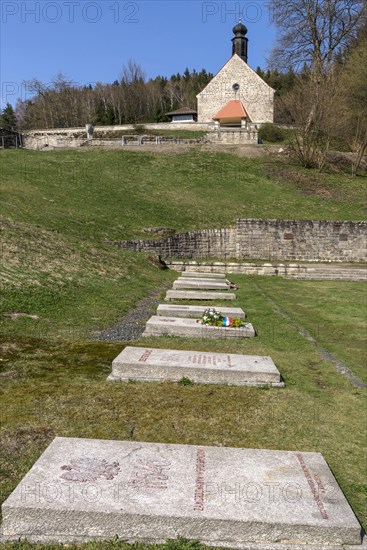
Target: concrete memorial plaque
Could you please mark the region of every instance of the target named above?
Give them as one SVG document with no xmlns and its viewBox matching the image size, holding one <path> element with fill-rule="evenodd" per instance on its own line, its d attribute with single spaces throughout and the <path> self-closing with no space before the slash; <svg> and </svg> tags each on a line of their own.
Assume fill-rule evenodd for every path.
<svg viewBox="0 0 367 550">
<path fill-rule="evenodd" d="M 163 316 L 184 317 L 188 317 L 201 318 L 203 314 L 208 308 L 208 306 L 192 305 L 161 304 L 157 307 L 157 315 Z M 245 317 L 245 312 L 240 308 L 234 308 L 223 306 L 217 306 L 215 305 L 210 307 L 215 309 L 219 312 L 224 316 L 235 318 L 244 319 Z"/>
<path fill-rule="evenodd" d="M 157 543 L 180 536 L 201 541 L 212 546 L 225 546 L 250 549 L 326 548 L 330 550 L 345 545 L 361 547 L 361 528 L 338 484 L 320 453 L 163 444 L 131 441 L 113 441 L 56 437 L 2 506 L 4 541 L 26 539 L 33 541 L 66 543 L 119 537 L 128 542 Z"/>
<path fill-rule="evenodd" d="M 218 327 L 201 324 L 196 319 L 190 318 L 172 317 L 152 316 L 147 322 L 143 336 L 171 336 L 190 337 L 220 339 L 250 337 L 255 337 L 255 332 L 253 327 L 250 323 L 246 323 L 243 327 L 236 328 L 224 327 Z"/>
<path fill-rule="evenodd" d="M 199 279 L 193 279 L 179 278 L 173 282 L 173 289 L 188 289 L 221 290 L 229 290 L 229 284 L 224 280 L 219 280 Z"/>
<path fill-rule="evenodd" d="M 218 278 L 218 279 L 222 278 L 226 278 L 226 274 L 222 273 L 204 272 L 184 271 L 182 271 L 181 274 L 184 278 L 188 277 L 209 278 Z"/>
<path fill-rule="evenodd" d="M 227 278 L 221 279 L 216 279 L 203 277 L 197 278 L 191 278 L 182 276 L 176 279 L 176 281 L 182 282 L 186 282 L 192 284 L 207 283 L 214 284 L 218 285 L 218 284 L 222 285 L 226 284 L 227 288 L 228 286 L 229 288 L 230 282 Z"/>
<path fill-rule="evenodd" d="M 228 292 L 207 292 L 195 290 L 191 291 L 187 290 L 168 290 L 166 294 L 165 301 L 178 300 L 215 300 L 236 300 L 236 294 Z"/>
<path fill-rule="evenodd" d="M 265 385 L 279 387 L 284 387 L 278 370 L 270 357 L 237 355 L 233 354 L 148 348 L 134 347 L 127 347 L 112 361 L 112 373 L 107 379 L 113 381 L 121 380 L 126 381 L 132 379 L 136 380 L 155 381 L 170 380 L 177 381 L 186 376 L 195 382 L 240 385 Z"/>
</svg>

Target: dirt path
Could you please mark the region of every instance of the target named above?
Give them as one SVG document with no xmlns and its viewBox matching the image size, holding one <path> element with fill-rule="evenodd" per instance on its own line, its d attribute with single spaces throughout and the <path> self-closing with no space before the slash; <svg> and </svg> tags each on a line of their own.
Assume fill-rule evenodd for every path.
<svg viewBox="0 0 367 550">
<path fill-rule="evenodd" d="M 162 296 L 172 285 L 171 281 L 161 287 L 150 292 L 147 297 L 143 298 L 134 309 L 127 313 L 127 314 L 122 320 L 111 327 L 93 334 L 93 339 L 107 342 L 125 340 L 135 340 L 140 338 L 145 329 L 146 322 L 154 313 L 153 307 L 159 304 L 162 300 Z"/>
</svg>

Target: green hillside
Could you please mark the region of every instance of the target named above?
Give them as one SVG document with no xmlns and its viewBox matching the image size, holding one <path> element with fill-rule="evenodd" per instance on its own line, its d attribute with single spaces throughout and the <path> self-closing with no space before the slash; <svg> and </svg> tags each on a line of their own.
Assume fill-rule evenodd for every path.
<svg viewBox="0 0 367 550">
<path fill-rule="evenodd" d="M 352 178 L 341 173 L 325 175 L 315 171 L 305 170 L 272 157 L 250 159 L 222 153 L 210 153 L 192 149 L 182 154 L 168 154 L 102 150 L 45 152 L 23 151 L 3 151 L 1 156 L 2 170 L 3 215 L 17 222 L 36 224 L 48 230 L 56 230 L 65 235 L 96 240 L 126 238 L 143 235 L 142 227 L 162 225 L 184 230 L 225 226 L 234 222 L 237 217 L 296 219 L 364 220 L 367 177 Z"/>
<path fill-rule="evenodd" d="M 229 154 L 204 152 L 193 148 L 181 154 L 102 150 L 42 152 L 5 150 L 1 152 L 2 239 L 4 299 L 3 312 L 26 312 L 40 316 L 36 323 L 28 318 L 19 319 L 17 323 L 8 318 L 3 319 L 4 330 L 23 334 L 23 325 L 30 336 L 82 335 L 93 329 L 99 329 L 118 318 L 150 290 L 159 286 L 162 275 L 147 263 L 144 257 L 111 247 L 104 241 L 136 237 L 149 238 L 144 228 L 163 226 L 182 231 L 199 228 L 223 227 L 234 223 L 237 217 L 295 218 L 312 219 L 363 219 L 366 178 L 354 178 L 341 174 L 322 175 L 312 171 L 303 171 L 274 157 L 250 159 Z M 118 291 L 129 284 L 128 293 Z M 95 313 L 89 314 L 92 303 Z"/>
<path fill-rule="evenodd" d="M 309 331 L 323 347 L 367 383 L 365 360 L 365 286 L 364 282 L 292 281 L 277 278 L 230 276 L 239 286 L 237 306 L 243 307 L 259 335 L 250 341 L 213 341 L 173 338 L 134 340 L 131 345 L 219 351 L 272 356 L 287 384 L 283 390 L 243 387 L 184 385 L 169 383 L 106 383 L 112 360 L 127 342 L 106 342 L 92 340 L 94 331 L 110 328 L 154 289 L 159 300 L 177 274 L 160 270 L 149 262 L 148 256 L 118 249 L 104 242 L 108 240 L 149 237 L 144 228 L 164 226 L 181 231 L 228 226 L 239 217 L 358 220 L 364 219 L 366 177 L 352 178 L 342 172 L 326 174 L 302 170 L 275 157 L 246 158 L 194 149 L 178 154 L 104 150 L 43 152 L 0 150 L 1 174 L 1 194 L 2 288 L 0 317 L 2 338 L 0 371 L 2 412 L 0 464 L 0 501 L 6 498 L 55 436 L 83 437 L 310 451 L 322 451 L 361 522 L 367 527 L 367 495 L 365 481 L 365 388 L 354 387 L 346 377 L 336 371 L 331 361 L 321 357 L 318 349 L 295 329 L 295 322 Z M 122 542 L 86 544 L 78 548 L 105 550 L 125 547 Z M 200 550 L 197 544 L 167 543 L 163 550 Z M 34 548 L 31 544 L 4 545 L 4 548 Z M 274 304 L 289 317 L 280 315 Z"/>
</svg>

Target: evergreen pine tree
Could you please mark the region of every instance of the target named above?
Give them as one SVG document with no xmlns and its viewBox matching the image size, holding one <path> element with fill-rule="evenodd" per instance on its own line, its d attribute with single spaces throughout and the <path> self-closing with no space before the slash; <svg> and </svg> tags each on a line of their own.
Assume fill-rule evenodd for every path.
<svg viewBox="0 0 367 550">
<path fill-rule="evenodd" d="M 7 103 L 6 107 L 5 107 L 0 116 L 0 127 L 7 130 L 17 130 L 17 120 L 15 112 L 11 104 Z"/>
</svg>

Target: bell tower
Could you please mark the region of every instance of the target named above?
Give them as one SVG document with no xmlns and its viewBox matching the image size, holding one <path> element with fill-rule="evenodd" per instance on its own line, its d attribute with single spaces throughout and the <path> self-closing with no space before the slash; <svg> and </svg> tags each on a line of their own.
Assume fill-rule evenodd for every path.
<svg viewBox="0 0 367 550">
<path fill-rule="evenodd" d="M 240 57 L 247 63 L 248 55 L 248 39 L 245 35 L 247 34 L 247 30 L 246 26 L 242 24 L 241 19 L 240 19 L 237 25 L 233 28 L 233 32 L 235 36 L 231 39 L 232 43 L 232 57 L 236 53 Z"/>
</svg>

